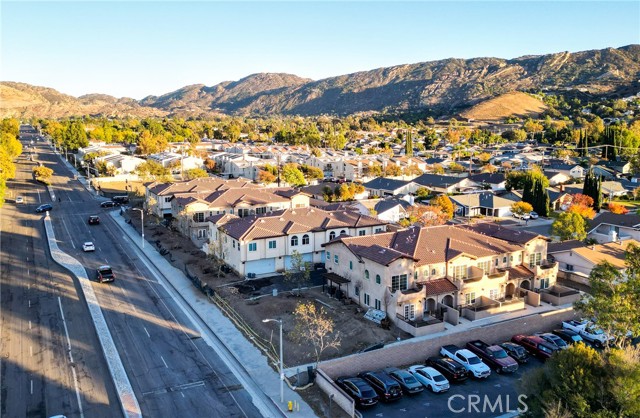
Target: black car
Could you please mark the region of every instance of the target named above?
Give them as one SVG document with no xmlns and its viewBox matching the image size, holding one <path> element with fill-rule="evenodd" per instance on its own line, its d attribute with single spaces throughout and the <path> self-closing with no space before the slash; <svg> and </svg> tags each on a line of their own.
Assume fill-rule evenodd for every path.
<svg viewBox="0 0 640 418">
<path fill-rule="evenodd" d="M 566 329 L 557 329 L 552 331 L 552 333 L 560 338 L 569 344 L 573 344 L 584 341 L 581 336 L 577 333 L 573 331 Z"/>
<path fill-rule="evenodd" d="M 505 342 L 498 345 L 502 348 L 507 352 L 507 354 L 521 364 L 527 363 L 529 359 L 529 355 L 525 348 L 517 344 L 510 342 Z"/>
<path fill-rule="evenodd" d="M 36 208 L 36 213 L 40 213 L 52 210 L 52 208 L 53 208 L 51 204 L 42 204 Z"/>
<path fill-rule="evenodd" d="M 425 365 L 432 367 L 438 371 L 443 375 L 451 382 L 462 382 L 468 378 L 468 373 L 464 366 L 454 360 L 450 358 L 432 357 L 425 362 Z"/>
<path fill-rule="evenodd" d="M 376 372 L 367 371 L 359 374 L 358 376 L 370 384 L 379 396 L 381 401 L 391 401 L 400 399 L 403 395 L 402 390 L 398 382 L 397 382 L 385 372 L 381 371 L 374 371 Z"/>
<path fill-rule="evenodd" d="M 117 206 L 117 203 L 113 201 L 106 201 L 104 202 L 103 202 L 99 205 L 103 208 L 108 208 Z"/>
<path fill-rule="evenodd" d="M 376 405 L 378 402 L 379 398 L 375 391 L 367 382 L 360 378 L 356 377 L 341 377 L 336 380 L 336 384 L 342 388 L 346 393 L 354 399 L 358 407 L 368 407 Z"/>
<path fill-rule="evenodd" d="M 98 282 L 102 283 L 107 282 L 113 282 L 115 279 L 115 274 L 110 266 L 106 265 L 98 267 L 97 272 L 97 278 Z"/>
<path fill-rule="evenodd" d="M 91 225 L 96 225 L 100 223 L 100 220 L 98 216 L 90 216 L 88 219 L 88 224 Z"/>
</svg>

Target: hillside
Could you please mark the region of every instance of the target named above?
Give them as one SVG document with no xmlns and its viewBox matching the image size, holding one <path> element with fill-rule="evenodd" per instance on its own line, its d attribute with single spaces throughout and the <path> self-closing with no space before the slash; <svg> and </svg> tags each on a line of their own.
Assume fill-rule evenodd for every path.
<svg viewBox="0 0 640 418">
<path fill-rule="evenodd" d="M 161 96 L 149 96 L 138 102 L 131 99 L 117 99 L 102 95 L 87 95 L 77 99 L 50 90 L 17 83 L 1 83 L 2 115 L 38 114 L 44 116 L 59 116 L 77 114 L 77 112 L 111 114 L 169 114 L 185 116 L 203 116 L 221 113 L 236 115 L 296 114 L 303 115 L 336 114 L 344 115 L 362 112 L 402 112 L 431 111 L 436 114 L 455 114 L 483 101 L 511 92 L 522 91 L 578 91 L 587 95 L 604 95 L 637 90 L 640 77 L 640 45 L 572 53 L 566 52 L 536 56 L 525 56 L 510 60 L 496 58 L 450 59 L 376 69 L 314 81 L 287 74 L 254 74 L 234 82 L 224 82 L 210 87 L 200 84 L 188 86 Z M 474 110 L 490 116 L 492 106 L 503 118 L 503 112 L 539 112 L 538 105 L 513 98 Z"/>
<path fill-rule="evenodd" d="M 500 121 L 509 116 L 517 116 L 522 118 L 531 117 L 535 117 L 545 111 L 547 107 L 542 101 L 530 95 L 519 92 L 510 92 L 487 100 L 480 103 L 461 113 L 461 117 L 469 119 L 488 121 Z"/>
</svg>

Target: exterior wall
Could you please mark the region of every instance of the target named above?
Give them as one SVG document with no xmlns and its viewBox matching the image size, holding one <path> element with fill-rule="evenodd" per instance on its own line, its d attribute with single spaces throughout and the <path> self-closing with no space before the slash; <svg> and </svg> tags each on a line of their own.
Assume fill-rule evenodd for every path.
<svg viewBox="0 0 640 418">
<path fill-rule="evenodd" d="M 310 197 L 306 195 L 303 194 L 299 194 L 292 197 L 290 202 L 291 208 L 300 208 L 309 207 L 310 201 Z"/>
<path fill-rule="evenodd" d="M 555 253 L 552 255 L 559 264 L 559 269 L 565 271 L 582 274 L 583 275 L 589 276 L 592 270 L 596 265 L 592 262 L 585 259 L 576 253 L 572 251 L 565 251 L 567 252 Z"/>
<path fill-rule="evenodd" d="M 316 382 L 321 389 L 338 405 L 346 412 L 349 417 L 354 417 L 356 412 L 355 407 L 355 401 L 334 383 L 333 379 L 329 378 L 322 370 L 318 369 L 317 374 Z"/>
</svg>

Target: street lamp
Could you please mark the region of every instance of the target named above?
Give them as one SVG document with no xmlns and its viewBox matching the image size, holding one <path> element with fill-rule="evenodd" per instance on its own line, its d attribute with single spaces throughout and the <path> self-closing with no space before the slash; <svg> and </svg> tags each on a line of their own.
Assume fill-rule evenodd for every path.
<svg viewBox="0 0 640 418">
<path fill-rule="evenodd" d="M 144 250 L 145 245 L 144 234 L 144 213 L 143 209 L 135 208 L 134 208 L 131 210 L 138 211 L 139 211 L 141 215 L 141 235 L 142 247 Z"/>
<path fill-rule="evenodd" d="M 281 402 L 284 402 L 284 382 L 283 359 L 283 324 L 282 320 L 276 319 L 263 319 L 262 323 L 275 322 L 279 323 L 280 329 L 280 350 L 279 359 L 280 363 L 279 367 L 280 371 L 280 388 Z"/>
</svg>

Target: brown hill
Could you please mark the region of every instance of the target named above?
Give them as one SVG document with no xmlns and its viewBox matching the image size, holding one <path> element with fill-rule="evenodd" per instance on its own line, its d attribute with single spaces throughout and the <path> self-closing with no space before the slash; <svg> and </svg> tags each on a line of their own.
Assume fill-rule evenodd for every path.
<svg viewBox="0 0 640 418">
<path fill-rule="evenodd" d="M 485 121 L 500 121 L 509 116 L 517 116 L 522 118 L 531 117 L 535 117 L 545 111 L 547 107 L 541 100 L 530 95 L 520 92 L 510 92 L 482 102 L 461 113 L 462 118 Z"/>
</svg>

